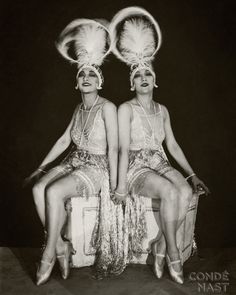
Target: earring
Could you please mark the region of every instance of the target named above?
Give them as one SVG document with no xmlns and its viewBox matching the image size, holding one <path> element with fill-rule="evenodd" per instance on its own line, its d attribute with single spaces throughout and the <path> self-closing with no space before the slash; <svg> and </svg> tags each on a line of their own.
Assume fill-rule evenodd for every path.
<svg viewBox="0 0 236 295">
<path fill-rule="evenodd" d="M 77 73 L 76 80 L 76 84 L 75 89 L 78 90 L 79 86 L 78 75 Z"/>
</svg>

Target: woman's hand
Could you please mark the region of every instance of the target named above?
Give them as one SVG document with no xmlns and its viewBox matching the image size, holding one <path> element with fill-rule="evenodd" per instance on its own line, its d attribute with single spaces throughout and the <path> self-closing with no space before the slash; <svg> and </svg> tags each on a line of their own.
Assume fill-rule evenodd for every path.
<svg viewBox="0 0 236 295">
<path fill-rule="evenodd" d="M 199 179 L 195 174 L 194 176 L 192 176 L 190 180 L 192 184 L 193 188 L 193 190 L 195 193 L 199 193 L 203 192 L 205 195 L 209 195 L 210 194 L 210 190 L 208 188 L 204 183 L 204 182 Z"/>
<path fill-rule="evenodd" d="M 44 171 L 42 167 L 39 167 L 38 169 L 33 172 L 30 176 L 25 178 L 23 182 L 23 187 L 24 187 L 30 183 L 34 178 L 37 180 L 39 179 L 42 174 L 46 173 L 46 171 Z"/>
<path fill-rule="evenodd" d="M 118 205 L 123 203 L 125 206 L 126 200 L 128 193 L 121 193 L 117 191 L 114 191 L 114 192 L 111 197 L 111 199 L 112 199 L 114 203 Z"/>
</svg>

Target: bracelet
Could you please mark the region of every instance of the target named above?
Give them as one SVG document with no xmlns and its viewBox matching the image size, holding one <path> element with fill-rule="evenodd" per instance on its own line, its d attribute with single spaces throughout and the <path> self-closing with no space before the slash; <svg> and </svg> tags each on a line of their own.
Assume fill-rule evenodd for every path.
<svg viewBox="0 0 236 295">
<path fill-rule="evenodd" d="M 36 169 L 41 172 L 46 173 L 46 171 L 41 168 Z"/>
<path fill-rule="evenodd" d="M 193 173 L 192 174 L 185 178 L 185 180 L 187 180 L 192 177 L 196 175 L 197 174 Z"/>
<path fill-rule="evenodd" d="M 123 197 L 127 195 L 129 193 L 118 193 L 116 190 L 114 193 L 119 196 Z"/>
</svg>

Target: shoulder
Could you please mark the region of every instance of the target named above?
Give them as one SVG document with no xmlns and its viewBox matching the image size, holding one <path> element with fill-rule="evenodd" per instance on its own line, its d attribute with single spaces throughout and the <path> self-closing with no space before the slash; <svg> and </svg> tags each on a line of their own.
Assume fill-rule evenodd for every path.
<svg viewBox="0 0 236 295">
<path fill-rule="evenodd" d="M 81 107 L 82 103 L 78 103 L 75 108 L 73 114 L 73 116 L 77 116 L 76 115 L 79 111 Z"/>
<path fill-rule="evenodd" d="M 101 116 L 105 122 L 109 122 L 117 118 L 117 109 L 116 105 L 112 102 L 104 98 L 102 98 L 101 102 L 100 113 L 101 111 Z"/>
<path fill-rule="evenodd" d="M 116 112 L 117 108 L 115 104 L 109 100 L 102 97 L 101 104 L 102 111 L 107 112 L 111 111 Z"/>
<path fill-rule="evenodd" d="M 169 118 L 169 112 L 166 106 L 162 104 L 156 103 L 159 107 L 159 110 L 162 114 L 164 119 Z"/>
<path fill-rule="evenodd" d="M 118 109 L 119 114 L 121 112 L 128 112 L 132 113 L 132 100 L 125 102 L 120 105 Z"/>
<path fill-rule="evenodd" d="M 158 103 L 159 106 L 161 111 L 166 112 L 168 112 L 168 110 L 166 106 L 162 104 L 160 104 Z"/>
<path fill-rule="evenodd" d="M 168 118 L 169 118 L 169 112 L 166 106 L 155 101 L 154 102 L 156 107 L 156 111 L 161 113 L 164 120 Z"/>
<path fill-rule="evenodd" d="M 105 110 L 111 110 L 116 111 L 117 109 L 116 105 L 110 101 L 106 100 L 103 105 L 103 110 L 107 111 Z"/>
<path fill-rule="evenodd" d="M 132 120 L 133 118 L 133 109 L 131 101 L 127 101 L 129 102 L 126 102 L 120 105 L 118 109 L 118 115 L 119 119 L 125 119 L 125 118 L 129 120 Z"/>
</svg>

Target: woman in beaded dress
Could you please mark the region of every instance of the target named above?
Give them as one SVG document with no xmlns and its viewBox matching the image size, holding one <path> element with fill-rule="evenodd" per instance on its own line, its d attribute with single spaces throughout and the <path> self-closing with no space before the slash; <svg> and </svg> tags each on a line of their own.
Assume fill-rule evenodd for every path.
<svg viewBox="0 0 236 295">
<path fill-rule="evenodd" d="M 65 132 L 58 140 L 43 161 L 40 166 L 30 177 L 34 177 L 45 171 L 45 167 L 59 156 L 62 152 L 66 150 L 72 141 L 75 147 L 62 162 L 63 163 L 45 173 L 34 186 L 33 191 L 34 200 L 38 214 L 45 228 L 47 238 L 46 243 L 36 277 L 36 284 L 40 285 L 46 282 L 49 278 L 57 257 L 60 267 L 62 278 L 66 279 L 69 274 L 69 263 L 73 248 L 71 243 L 62 239 L 61 232 L 65 219 L 64 203 L 67 199 L 73 197 L 88 197 L 92 195 L 100 197 L 100 207 L 97 228 L 92 239 L 96 242 L 97 250 L 97 271 L 105 274 L 120 272 L 120 265 L 118 260 L 119 240 L 115 235 L 121 226 L 116 216 L 123 214 L 122 206 L 116 205 L 111 201 L 110 192 L 116 188 L 117 168 L 117 152 L 118 138 L 117 115 L 115 105 L 106 99 L 98 95 L 98 91 L 102 87 L 103 77 L 99 67 L 110 50 L 109 33 L 106 27 L 99 22 L 86 19 L 79 19 L 70 23 L 61 34 L 57 46 L 60 53 L 68 60 L 78 64 L 77 87 L 81 91 L 82 102 L 77 107 Z M 68 52 L 71 47 L 75 47 L 76 60 L 72 58 Z"/>
<path fill-rule="evenodd" d="M 166 107 L 153 100 L 153 90 L 156 85 L 156 78 L 151 63 L 161 44 L 161 32 L 155 19 L 144 9 L 137 7 L 129 7 L 118 12 L 114 17 L 111 23 L 110 30 L 113 42 L 113 51 L 116 56 L 131 67 L 130 81 L 132 90 L 137 92 L 134 98 L 120 105 L 118 112 L 119 138 L 119 160 L 118 185 L 115 192 L 114 199 L 118 202 L 123 202 L 130 207 L 130 202 L 139 203 L 139 211 L 136 218 L 131 235 L 136 232 L 140 238 L 140 243 L 145 234 L 145 220 L 144 216 L 145 208 L 142 208 L 142 201 L 144 197 L 160 200 L 160 226 L 161 230 L 158 234 L 157 240 L 152 246 L 154 261 L 153 267 L 156 278 L 161 278 L 163 274 L 164 262 L 166 257 L 170 274 L 173 280 L 180 284 L 184 282 L 180 253 L 176 241 L 176 233 L 186 215 L 192 196 L 192 189 L 186 180 L 191 179 L 194 191 L 201 190 L 209 191 L 202 181 L 198 178 L 189 164 L 182 150 L 176 141 L 171 126 L 169 113 Z M 188 175 L 186 179 L 175 169 L 170 165 L 162 145 L 165 140 L 168 151 Z M 129 245 L 129 251 L 132 251 L 133 245 Z"/>
</svg>

